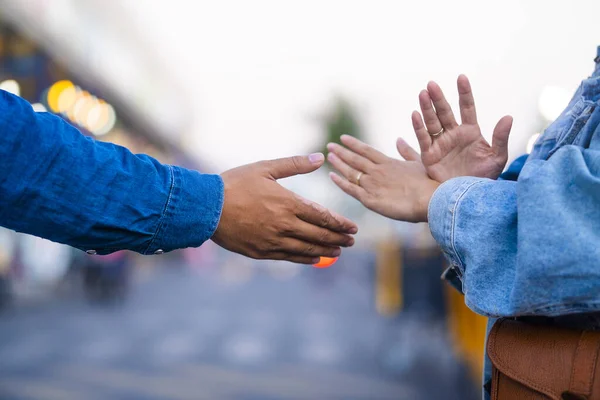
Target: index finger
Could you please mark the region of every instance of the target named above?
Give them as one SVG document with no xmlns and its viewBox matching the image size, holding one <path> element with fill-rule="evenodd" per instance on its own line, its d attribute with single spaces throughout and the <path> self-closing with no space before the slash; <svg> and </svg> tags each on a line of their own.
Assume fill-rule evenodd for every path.
<svg viewBox="0 0 600 400">
<path fill-rule="evenodd" d="M 348 135 L 342 135 L 340 139 L 349 149 L 361 155 L 376 164 L 378 164 L 386 162 L 388 158 L 387 156 L 370 146 L 356 138 L 352 136 Z"/>
<path fill-rule="evenodd" d="M 298 218 L 313 225 L 327 229 L 336 232 L 351 234 L 354 234 L 358 232 L 358 228 L 356 224 L 350 220 L 338 214 L 333 212 L 318 204 L 296 195 L 298 206 L 296 214 Z"/>
<path fill-rule="evenodd" d="M 414 111 L 411 117 L 414 131 L 418 140 L 420 148 L 422 153 L 426 153 L 432 145 L 432 139 L 425 126 L 421 115 L 418 111 Z"/>
</svg>

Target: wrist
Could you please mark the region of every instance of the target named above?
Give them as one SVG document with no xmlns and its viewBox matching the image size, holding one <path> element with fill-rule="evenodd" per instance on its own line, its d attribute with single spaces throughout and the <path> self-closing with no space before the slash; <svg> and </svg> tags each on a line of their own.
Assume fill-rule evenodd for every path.
<svg viewBox="0 0 600 400">
<path fill-rule="evenodd" d="M 440 186 L 440 183 L 434 180 L 429 179 L 424 186 L 416 203 L 416 212 L 417 222 L 428 222 L 428 210 L 430 201 L 438 187 Z"/>
</svg>

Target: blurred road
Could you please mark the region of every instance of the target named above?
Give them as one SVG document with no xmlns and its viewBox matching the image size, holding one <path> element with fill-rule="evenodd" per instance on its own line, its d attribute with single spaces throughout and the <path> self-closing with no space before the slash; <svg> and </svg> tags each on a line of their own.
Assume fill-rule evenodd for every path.
<svg viewBox="0 0 600 400">
<path fill-rule="evenodd" d="M 369 399 L 476 399 L 476 393 L 450 353 L 442 322 L 404 314 L 390 321 L 374 313 L 372 279 L 364 265 L 369 258 L 352 260 L 363 268 L 354 268 L 341 262 L 327 270 L 264 263 L 258 268 L 234 258 L 229 263 L 195 271 L 171 266 L 136 273 L 131 293 L 123 304 L 105 306 L 91 305 L 78 298 L 53 299 L 33 307 L 11 309 L 0 315 L 0 399 L 20 400 L 173 399 L 247 400 L 328 399 L 350 400 Z"/>
</svg>

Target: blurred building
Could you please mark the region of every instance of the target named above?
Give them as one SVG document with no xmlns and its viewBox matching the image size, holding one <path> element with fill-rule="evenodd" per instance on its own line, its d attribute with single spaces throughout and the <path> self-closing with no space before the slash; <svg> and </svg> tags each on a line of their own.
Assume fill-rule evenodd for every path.
<svg viewBox="0 0 600 400">
<path fill-rule="evenodd" d="M 164 132 L 166 124 L 160 125 L 153 122 L 157 118 L 161 119 L 161 114 L 154 115 L 154 120 L 145 118 L 138 102 L 120 97 L 115 87 L 120 82 L 105 82 L 88 69 L 80 68 L 81 64 L 69 54 L 60 52 L 60 46 L 53 46 L 42 40 L 36 40 L 40 36 L 51 36 L 41 25 L 34 35 L 27 28 L 27 19 L 20 19 L 18 24 L 0 16 L 0 88 L 22 97 L 30 102 L 36 111 L 54 113 L 79 128 L 82 133 L 100 140 L 112 142 L 129 148 L 132 152 L 148 154 L 165 163 L 177 164 L 200 170 L 205 168 L 189 155 L 180 141 L 175 137 Z M 74 252 L 66 246 L 2 229 L 0 244 L 0 304 L 12 293 L 22 297 L 35 296 L 53 286 L 73 268 L 83 271 L 97 267 L 91 260 L 92 256 L 74 257 Z M 142 258 L 128 256 L 129 263 Z M 100 278 L 90 281 L 107 283 Z M 177 258 L 183 255 L 170 255 Z M 130 96 L 133 100 L 139 96 Z"/>
</svg>

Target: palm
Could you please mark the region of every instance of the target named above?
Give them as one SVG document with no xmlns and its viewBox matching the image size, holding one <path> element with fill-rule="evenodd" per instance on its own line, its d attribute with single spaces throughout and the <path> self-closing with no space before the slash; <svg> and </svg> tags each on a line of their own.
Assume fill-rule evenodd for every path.
<svg viewBox="0 0 600 400">
<path fill-rule="evenodd" d="M 481 132 L 477 119 L 474 101 L 468 79 L 464 76 L 459 76 L 458 83 L 460 109 L 462 124 L 459 126 L 450 107 L 438 85 L 432 82 L 428 86 L 428 90 L 420 92 L 419 99 L 424 121 L 418 112 L 413 113 L 413 124 L 421 149 L 421 158 L 429 176 L 439 182 L 443 182 L 454 177 L 465 176 L 472 176 L 496 179 L 502 171 L 508 158 L 507 144 L 512 122 L 512 117 L 504 117 L 499 121 L 494 130 L 492 146 L 485 140 Z M 429 132 L 439 132 L 444 131 L 438 136 L 432 137 Z"/>
<path fill-rule="evenodd" d="M 422 153 L 421 158 L 429 176 L 439 182 L 443 182 L 454 177 L 463 176 L 475 176 L 495 179 L 499 176 L 503 169 L 506 161 L 499 160 L 492 148 L 482 135 L 478 125 L 464 124 L 446 132 L 433 142 L 428 151 Z"/>
</svg>

